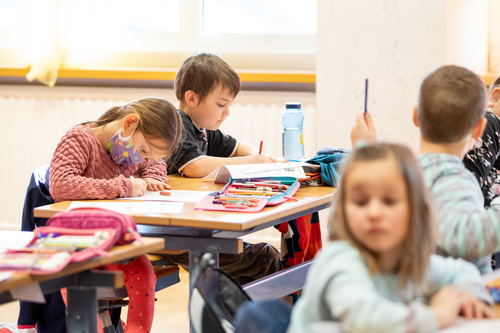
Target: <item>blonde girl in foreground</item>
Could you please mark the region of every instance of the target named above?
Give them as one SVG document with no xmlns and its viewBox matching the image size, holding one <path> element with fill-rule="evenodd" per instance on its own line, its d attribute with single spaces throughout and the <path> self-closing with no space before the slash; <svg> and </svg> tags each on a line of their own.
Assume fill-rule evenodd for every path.
<svg viewBox="0 0 500 333">
<path fill-rule="evenodd" d="M 433 254 L 436 248 L 435 237 L 435 223 L 429 204 L 424 182 L 419 165 L 413 154 L 408 148 L 397 144 L 377 143 L 354 150 L 345 163 L 344 171 L 335 195 L 333 211 L 329 222 L 331 243 L 325 245 L 308 275 L 304 290 L 298 302 L 294 307 L 288 333 L 309 332 L 320 322 L 327 324 L 337 320 L 346 332 L 432 332 L 452 324 L 461 315 L 469 319 L 495 317 L 494 312 L 489 306 L 493 301 L 482 283 L 479 272 L 474 265 L 460 259 L 446 258 Z"/>
</svg>

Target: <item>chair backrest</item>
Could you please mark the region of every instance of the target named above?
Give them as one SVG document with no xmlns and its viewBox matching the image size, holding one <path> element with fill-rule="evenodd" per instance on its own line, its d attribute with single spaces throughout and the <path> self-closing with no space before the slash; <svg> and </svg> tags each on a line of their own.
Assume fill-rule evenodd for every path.
<svg viewBox="0 0 500 333">
<path fill-rule="evenodd" d="M 36 168 L 32 173 L 26 194 L 23 208 L 21 230 L 24 231 L 31 231 L 40 226 L 44 226 L 47 220 L 46 218 L 40 218 L 34 217 L 33 212 L 34 208 L 53 203 L 54 201 L 51 196 L 49 190 L 49 164 Z"/>
</svg>

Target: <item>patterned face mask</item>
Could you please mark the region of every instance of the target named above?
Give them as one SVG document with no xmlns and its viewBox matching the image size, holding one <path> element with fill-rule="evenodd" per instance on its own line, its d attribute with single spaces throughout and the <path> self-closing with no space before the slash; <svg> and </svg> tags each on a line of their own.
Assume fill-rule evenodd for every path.
<svg viewBox="0 0 500 333">
<path fill-rule="evenodd" d="M 136 165 L 142 162 L 142 159 L 135 145 L 132 137 L 133 133 L 128 137 L 124 139 L 121 135 L 121 129 L 110 140 L 108 146 L 108 150 L 114 162 L 119 165 Z"/>
</svg>

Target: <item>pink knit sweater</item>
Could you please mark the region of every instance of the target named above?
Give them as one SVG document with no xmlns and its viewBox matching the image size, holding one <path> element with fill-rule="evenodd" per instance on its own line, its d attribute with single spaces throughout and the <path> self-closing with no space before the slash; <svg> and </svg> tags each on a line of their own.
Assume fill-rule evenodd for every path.
<svg viewBox="0 0 500 333">
<path fill-rule="evenodd" d="M 166 163 L 162 160 L 145 161 L 136 166 L 118 165 L 111 159 L 109 154 L 94 135 L 89 125 L 78 125 L 68 131 L 63 137 L 57 146 L 50 165 L 49 187 L 51 195 L 56 202 L 67 200 L 98 199 L 112 199 L 118 197 L 130 197 L 132 193 L 132 183 L 129 176 L 144 178 L 153 178 L 166 183 L 167 179 Z"/>
</svg>

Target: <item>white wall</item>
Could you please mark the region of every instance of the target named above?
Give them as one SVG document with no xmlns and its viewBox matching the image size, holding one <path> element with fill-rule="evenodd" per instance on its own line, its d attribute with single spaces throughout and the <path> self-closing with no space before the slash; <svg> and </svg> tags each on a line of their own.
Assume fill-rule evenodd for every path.
<svg viewBox="0 0 500 333">
<path fill-rule="evenodd" d="M 417 1 L 365 0 L 350 1 L 342 0 L 318 0 L 317 71 L 318 146 L 332 146 L 350 147 L 349 134 L 356 114 L 364 109 L 364 79 L 369 78 L 368 108 L 374 115 L 380 138 L 384 140 L 395 140 L 418 149 L 418 133 L 411 121 L 412 108 L 416 103 L 420 84 L 424 77 L 439 66 L 452 63 L 464 66 L 481 74 L 485 74 L 488 29 L 487 0 L 421 0 Z"/>
</svg>

